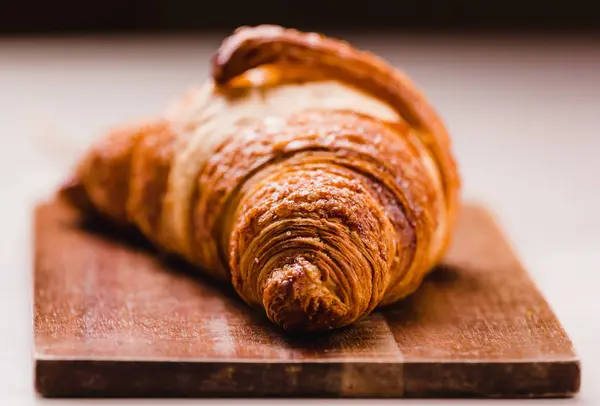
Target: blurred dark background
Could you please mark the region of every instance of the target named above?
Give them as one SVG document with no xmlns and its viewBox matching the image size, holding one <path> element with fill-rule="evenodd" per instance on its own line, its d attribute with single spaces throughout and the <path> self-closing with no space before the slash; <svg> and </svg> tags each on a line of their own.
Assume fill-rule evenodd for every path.
<svg viewBox="0 0 600 406">
<path fill-rule="evenodd" d="M 345 1 L 325 0 L 214 0 L 210 1 L 174 0 L 1 0 L 0 5 L 0 33 L 7 34 L 113 33 L 174 33 L 221 29 L 229 30 L 240 25 L 272 23 L 313 30 L 354 29 L 416 31 L 471 31 L 475 30 L 498 31 L 556 31 L 597 32 L 600 28 L 600 3 L 596 0 L 425 0 L 349 0 Z"/>
</svg>

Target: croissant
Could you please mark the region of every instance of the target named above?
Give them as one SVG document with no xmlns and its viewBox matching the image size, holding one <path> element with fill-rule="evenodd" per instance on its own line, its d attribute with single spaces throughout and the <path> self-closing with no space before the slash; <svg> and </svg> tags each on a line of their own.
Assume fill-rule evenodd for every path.
<svg viewBox="0 0 600 406">
<path fill-rule="evenodd" d="M 448 247 L 459 206 L 460 180 L 447 131 L 433 108 L 407 77 L 373 54 L 358 50 L 341 40 L 271 25 L 239 28 L 222 43 L 212 60 L 212 76 L 204 85 L 192 88 L 157 117 L 123 125 L 96 141 L 75 167 L 72 176 L 61 188 L 59 194 L 84 214 L 97 213 L 113 223 L 137 227 L 159 250 L 180 256 L 214 278 L 230 281 L 238 295 L 251 306 L 264 309 L 269 319 L 287 331 L 319 331 L 340 328 L 414 292 Z"/>
</svg>

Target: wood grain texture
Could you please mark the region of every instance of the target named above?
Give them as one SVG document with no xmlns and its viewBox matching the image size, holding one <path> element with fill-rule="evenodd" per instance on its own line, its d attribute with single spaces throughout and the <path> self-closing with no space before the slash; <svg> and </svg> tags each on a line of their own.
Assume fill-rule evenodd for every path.
<svg viewBox="0 0 600 406">
<path fill-rule="evenodd" d="M 159 255 L 135 232 L 113 230 L 102 224 L 82 223 L 77 215 L 58 202 L 41 205 L 36 212 L 34 312 L 36 387 L 41 396 L 66 396 L 250 396 L 505 397 L 553 397 L 572 396 L 579 390 L 580 364 L 567 335 L 517 259 L 490 215 L 482 207 L 463 207 L 455 241 L 442 266 L 428 277 L 423 287 L 406 300 L 376 312 L 355 325 L 332 333 L 307 336 L 287 336 L 261 314 L 250 310 L 228 286 L 222 286 L 204 278 L 186 264 Z"/>
</svg>

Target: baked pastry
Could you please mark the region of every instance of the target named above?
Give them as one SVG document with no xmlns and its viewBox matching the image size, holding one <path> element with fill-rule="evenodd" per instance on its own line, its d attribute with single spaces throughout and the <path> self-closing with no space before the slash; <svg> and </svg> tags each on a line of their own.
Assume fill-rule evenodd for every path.
<svg viewBox="0 0 600 406">
<path fill-rule="evenodd" d="M 207 274 L 230 281 L 241 298 L 251 305 L 263 309 L 271 320 L 289 331 L 314 331 L 340 328 L 366 316 L 378 306 L 388 305 L 413 293 L 447 249 L 457 214 L 460 181 L 445 126 L 427 100 L 406 76 L 379 58 L 339 40 L 271 25 L 240 28 L 224 41 L 212 60 L 212 78 L 168 107 L 160 117 L 122 126 L 96 142 L 80 162 L 70 180 L 61 188 L 61 195 L 82 211 L 97 213 L 118 224 L 134 225 L 161 250 L 181 256 Z"/>
</svg>

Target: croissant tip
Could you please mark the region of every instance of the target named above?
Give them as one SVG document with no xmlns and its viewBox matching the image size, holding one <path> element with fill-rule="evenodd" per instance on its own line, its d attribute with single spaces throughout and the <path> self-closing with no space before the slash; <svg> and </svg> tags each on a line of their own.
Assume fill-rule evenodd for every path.
<svg viewBox="0 0 600 406">
<path fill-rule="evenodd" d="M 224 39 L 216 53 L 213 56 L 211 61 L 212 77 L 216 84 L 224 87 L 234 74 L 230 71 L 229 65 L 232 58 L 233 54 L 241 48 L 243 44 L 258 38 L 264 39 L 273 38 L 280 36 L 290 29 L 278 25 L 270 24 L 264 24 L 252 26 L 247 25 L 236 28 L 231 35 Z"/>
<path fill-rule="evenodd" d="M 287 331 L 306 332 L 326 331 L 341 327 L 346 324 L 346 317 L 348 313 L 348 307 L 341 302 L 331 291 L 325 287 L 321 279 L 319 270 L 312 264 L 302 257 L 297 257 L 293 263 L 273 271 L 265 286 L 263 297 L 263 304 L 270 319 Z"/>
<path fill-rule="evenodd" d="M 60 200 L 75 208 L 85 211 L 91 210 L 92 205 L 84 186 L 80 179 L 76 176 L 71 176 L 62 184 L 58 190 L 57 197 Z"/>
</svg>

